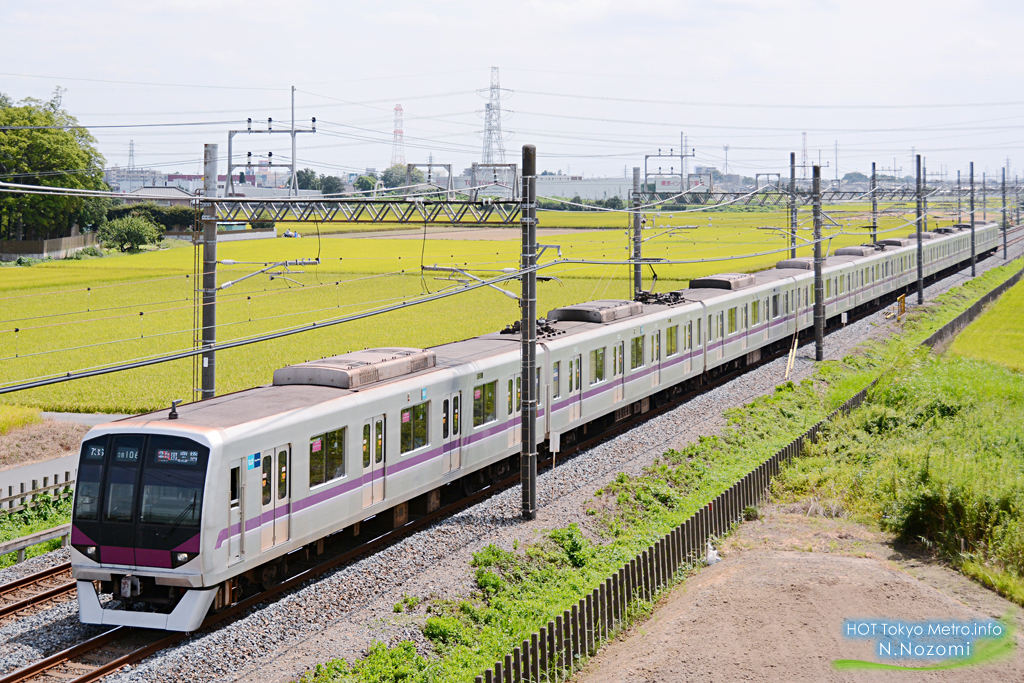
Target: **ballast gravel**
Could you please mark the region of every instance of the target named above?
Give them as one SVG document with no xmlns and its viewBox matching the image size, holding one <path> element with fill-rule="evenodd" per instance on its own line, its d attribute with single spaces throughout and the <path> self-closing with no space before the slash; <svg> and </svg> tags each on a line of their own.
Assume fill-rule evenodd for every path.
<svg viewBox="0 0 1024 683">
<path fill-rule="evenodd" d="M 726 423 L 721 413 L 772 391 L 784 379 L 786 359 L 782 357 L 695 398 L 673 410 L 570 459 L 538 475 L 539 516 L 532 523 L 520 520 L 521 493 L 518 487 L 500 493 L 383 550 L 298 589 L 274 603 L 256 609 L 225 627 L 192 637 L 109 679 L 112 683 L 198 681 L 291 681 L 319 662 L 334 658 L 358 659 L 375 640 L 390 643 L 411 639 L 423 655 L 431 652 L 417 625 L 423 618 L 422 605 L 409 614 L 393 612 L 393 606 L 405 596 L 456 598 L 472 591 L 472 572 L 467 564 L 473 553 L 490 542 L 505 548 L 536 539 L 543 531 L 575 522 L 587 527 L 586 509 L 595 491 L 621 471 L 636 475 L 665 450 L 720 431 Z M 25 660 L 28 652 L 51 653 L 58 638 L 65 647 L 78 640 L 77 625 L 73 608 L 59 607 L 36 616 L 38 626 L 0 627 L 0 670 Z M 825 338 L 825 358 L 838 359 L 866 340 L 886 335 L 893 324 L 878 312 L 832 333 Z M 813 343 L 800 348 L 792 379 L 799 380 L 814 373 Z M 968 269 L 926 289 L 928 300 L 970 278 Z M 978 274 L 1005 262 L 999 256 L 978 263 Z M 1010 257 L 1021 255 L 1024 245 L 1014 245 Z M 13 579 L 7 573 L 0 573 L 0 581 Z"/>
</svg>

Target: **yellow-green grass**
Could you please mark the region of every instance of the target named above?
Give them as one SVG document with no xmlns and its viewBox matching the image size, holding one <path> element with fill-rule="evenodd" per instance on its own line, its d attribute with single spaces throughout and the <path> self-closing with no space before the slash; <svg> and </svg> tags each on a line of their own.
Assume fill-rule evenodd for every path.
<svg viewBox="0 0 1024 683">
<path fill-rule="evenodd" d="M 0 268 L 0 382 L 13 382 L 191 348 L 193 343 L 193 248 L 178 248 L 113 258 L 42 263 L 28 268 Z M 321 256 L 321 264 L 289 275 L 296 282 L 259 276 L 219 292 L 218 339 L 225 341 L 338 317 L 416 297 L 455 284 L 434 273 L 421 279 L 420 264 L 465 267 L 484 277 L 518 264 L 519 241 L 328 238 L 293 240 L 282 239 L 220 244 L 219 258 L 263 262 Z M 269 382 L 275 367 L 373 346 L 430 346 L 500 329 L 519 317 L 517 302 L 491 289 L 481 289 L 432 303 L 257 345 L 221 352 L 218 356 L 218 393 L 233 391 Z M 681 288 L 690 278 L 721 272 L 750 271 L 767 268 L 786 255 L 784 238 L 723 213 L 698 230 L 663 235 L 661 229 L 645 230 L 645 256 L 695 261 L 685 265 L 656 265 L 659 291 Z M 192 400 L 192 362 L 186 360 L 0 396 L 0 401 L 51 410 L 133 412 L 163 407 L 176 398 Z M 629 266 L 562 263 L 541 272 L 560 279 L 539 283 L 539 311 L 596 298 L 629 297 Z M 545 240 L 559 244 L 565 259 L 621 260 L 627 256 L 628 234 L 624 229 L 563 234 Z M 221 265 L 220 284 L 257 270 L 259 265 Z M 858 234 L 835 237 L 830 248 L 864 241 Z M 775 250 L 784 251 L 724 262 L 714 259 Z M 557 258 L 554 249 L 547 250 L 541 261 Z M 645 286 L 650 287 L 651 270 L 644 267 Z M 513 281 L 504 286 L 515 292 L 520 283 Z M 810 247 L 801 247 L 799 255 L 809 255 Z"/>
<path fill-rule="evenodd" d="M 6 405 L 0 404 L 0 435 L 6 434 L 13 429 L 31 424 L 41 422 L 40 413 L 38 409 L 15 405 Z"/>
<path fill-rule="evenodd" d="M 974 322 L 955 339 L 949 350 L 950 354 L 998 363 L 1018 371 L 1024 371 L 1024 282 L 1020 282 L 1006 292 Z"/>
</svg>

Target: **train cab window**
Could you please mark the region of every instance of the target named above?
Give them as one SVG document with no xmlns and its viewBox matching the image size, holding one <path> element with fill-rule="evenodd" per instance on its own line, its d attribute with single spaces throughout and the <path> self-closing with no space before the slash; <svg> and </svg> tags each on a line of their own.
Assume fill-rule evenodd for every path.
<svg viewBox="0 0 1024 683">
<path fill-rule="evenodd" d="M 780 317 L 780 305 L 779 296 L 780 295 L 776 294 L 771 297 L 771 301 L 772 319 Z"/>
<path fill-rule="evenodd" d="M 272 503 L 272 498 L 273 457 L 268 455 L 263 457 L 262 462 L 262 505 L 268 505 Z"/>
<path fill-rule="evenodd" d="M 677 325 L 666 329 L 666 357 L 670 357 L 676 355 L 678 352 L 678 340 L 679 326 Z"/>
<path fill-rule="evenodd" d="M 83 443 L 81 461 L 77 478 L 74 514 L 75 520 L 97 521 L 99 513 L 99 502 L 108 437 L 102 436 Z"/>
<path fill-rule="evenodd" d="M 599 349 L 590 350 L 590 384 L 592 385 L 604 381 L 605 377 L 605 356 L 606 348 L 603 347 Z"/>
<path fill-rule="evenodd" d="M 402 454 L 424 447 L 428 442 L 428 413 L 429 401 L 401 410 L 401 429 L 400 452 Z"/>
<path fill-rule="evenodd" d="M 346 428 L 343 428 L 315 436 L 310 438 L 309 472 L 310 488 L 335 479 L 345 476 L 344 448 L 346 432 Z"/>
<path fill-rule="evenodd" d="M 135 485 L 142 447 L 143 436 L 118 436 L 113 440 L 112 453 L 113 457 L 108 469 L 104 519 L 108 521 L 129 521 L 133 519 Z"/>
<path fill-rule="evenodd" d="M 488 383 L 476 386 L 473 393 L 473 415 L 474 427 L 478 427 L 484 424 L 497 420 L 496 396 L 497 380 Z"/>
<path fill-rule="evenodd" d="M 234 467 L 230 469 L 229 500 L 229 505 L 232 509 L 240 506 L 240 467 Z"/>
<path fill-rule="evenodd" d="M 631 340 L 631 362 L 630 364 L 631 370 L 635 370 L 645 364 L 645 337 L 642 335 Z"/>
<path fill-rule="evenodd" d="M 552 364 L 552 397 L 557 399 L 560 395 L 560 361 L 557 361 Z"/>
<path fill-rule="evenodd" d="M 732 308 L 728 309 L 728 324 L 727 333 L 730 335 L 734 334 L 737 330 L 737 307 Z"/>
</svg>

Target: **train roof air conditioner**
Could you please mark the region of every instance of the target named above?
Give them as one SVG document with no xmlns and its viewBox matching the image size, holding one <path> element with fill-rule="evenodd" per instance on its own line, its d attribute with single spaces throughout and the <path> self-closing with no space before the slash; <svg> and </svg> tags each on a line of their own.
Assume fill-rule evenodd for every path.
<svg viewBox="0 0 1024 683">
<path fill-rule="evenodd" d="M 607 323 L 642 313 L 643 307 L 639 302 L 624 300 L 599 300 L 560 308 L 551 310 L 546 317 L 550 321 L 566 321 L 600 323 Z"/>
<path fill-rule="evenodd" d="M 434 351 L 412 348 L 383 348 L 365 350 L 289 366 L 274 371 L 273 384 L 277 386 L 290 385 L 312 385 L 334 387 L 344 389 L 357 389 L 375 383 L 421 371 L 435 366 L 436 359 Z"/>
<path fill-rule="evenodd" d="M 689 281 L 689 289 L 717 289 L 738 290 L 755 284 L 755 276 L 752 274 L 725 273 L 698 278 Z"/>
</svg>

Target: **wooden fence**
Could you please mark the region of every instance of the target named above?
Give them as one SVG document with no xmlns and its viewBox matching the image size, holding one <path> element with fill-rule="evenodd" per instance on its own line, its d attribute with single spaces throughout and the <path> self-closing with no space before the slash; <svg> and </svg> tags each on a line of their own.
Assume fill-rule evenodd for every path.
<svg viewBox="0 0 1024 683">
<path fill-rule="evenodd" d="M 583 659 L 594 654 L 599 646 L 627 624 L 637 611 L 638 602 L 649 602 L 676 579 L 684 568 L 702 560 L 709 539 L 721 536 L 735 523 L 741 522 L 746 508 L 759 505 L 766 497 L 771 478 L 777 475 L 783 465 L 801 453 L 806 442 L 816 442 L 822 426 L 840 414 L 845 415 L 862 404 L 876 380 L 803 434 L 781 449 L 674 529 L 614 572 L 588 594 L 526 639 L 492 667 L 476 677 L 476 683 L 517 683 L 524 681 L 536 683 L 564 680 L 578 669 Z"/>
<path fill-rule="evenodd" d="M 53 491 L 52 496 L 57 499 L 73 496 L 73 487 L 75 480 L 71 478 L 71 471 L 64 471 L 64 482 L 59 482 L 60 474 L 55 474 L 51 485 L 49 476 L 43 477 L 43 485 L 39 486 L 36 479 L 31 481 L 31 487 L 27 486 L 24 482 L 19 484 L 17 493 L 14 485 L 7 485 L 7 496 L 0 498 L 0 513 L 10 513 L 34 507 L 38 504 L 37 495 Z M 4 493 L 0 489 L 0 494 Z"/>
</svg>

